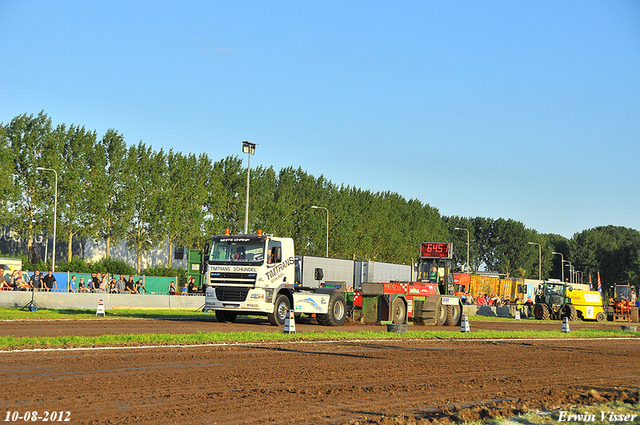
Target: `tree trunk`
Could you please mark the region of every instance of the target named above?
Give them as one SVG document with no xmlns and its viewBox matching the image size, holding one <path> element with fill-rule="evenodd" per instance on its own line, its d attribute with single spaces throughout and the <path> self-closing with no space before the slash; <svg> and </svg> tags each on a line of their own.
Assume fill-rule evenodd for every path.
<svg viewBox="0 0 640 425">
<path fill-rule="evenodd" d="M 67 252 L 68 256 L 68 260 L 66 261 L 71 262 L 72 260 L 72 244 L 74 232 L 70 229 L 69 228 L 68 235 L 68 248 Z"/>
<path fill-rule="evenodd" d="M 110 235 L 111 233 L 111 217 L 107 217 L 107 228 L 106 247 L 105 258 L 109 260 L 110 255 L 110 251 L 111 239 Z"/>
<path fill-rule="evenodd" d="M 142 242 L 138 238 L 136 250 L 137 252 L 136 269 L 138 274 L 142 273 L 141 272 L 141 258 L 142 260 L 141 254 L 142 246 Z"/>
<path fill-rule="evenodd" d="M 168 245 L 168 254 L 166 266 L 169 268 L 173 267 L 172 266 L 172 257 L 173 245 L 173 241 L 170 239 L 169 238 Z"/>
</svg>

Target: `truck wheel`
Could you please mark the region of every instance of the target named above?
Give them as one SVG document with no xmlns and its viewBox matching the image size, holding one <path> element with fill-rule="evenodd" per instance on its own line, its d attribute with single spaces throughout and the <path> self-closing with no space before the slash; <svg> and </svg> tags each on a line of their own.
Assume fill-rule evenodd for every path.
<svg viewBox="0 0 640 425">
<path fill-rule="evenodd" d="M 269 321 L 271 325 L 278 326 L 284 326 L 287 315 L 290 308 L 290 302 L 287 296 L 283 294 L 277 295 L 276 301 L 274 305 L 274 313 L 267 315 Z"/>
<path fill-rule="evenodd" d="M 224 323 L 229 322 L 234 322 L 237 317 L 237 313 L 226 311 L 220 310 L 216 310 L 215 313 L 217 321 L 220 322 Z"/>
<path fill-rule="evenodd" d="M 596 315 L 596 318 L 597 322 L 598 322 L 603 323 L 601 322 L 606 322 L 606 316 L 604 312 L 600 312 Z"/>
<path fill-rule="evenodd" d="M 341 326 L 344 322 L 346 318 L 346 302 L 343 295 L 340 292 L 334 291 L 331 295 L 329 302 L 327 314 L 316 314 L 316 317 L 319 324 L 326 326 Z"/>
<path fill-rule="evenodd" d="M 447 306 L 448 311 L 447 318 L 445 322 L 445 326 L 456 326 L 460 324 L 462 313 L 461 315 L 462 309 L 459 304 L 455 305 Z"/>
<path fill-rule="evenodd" d="M 407 314 L 407 309 L 403 299 L 400 297 L 396 297 L 392 304 L 391 314 L 392 314 L 391 320 L 393 324 L 403 324 L 406 322 Z"/>
<path fill-rule="evenodd" d="M 449 311 L 448 306 L 444 305 L 441 304 L 441 300 L 440 300 L 437 305 L 436 310 L 436 325 L 440 326 L 444 325 L 449 315 Z"/>
</svg>

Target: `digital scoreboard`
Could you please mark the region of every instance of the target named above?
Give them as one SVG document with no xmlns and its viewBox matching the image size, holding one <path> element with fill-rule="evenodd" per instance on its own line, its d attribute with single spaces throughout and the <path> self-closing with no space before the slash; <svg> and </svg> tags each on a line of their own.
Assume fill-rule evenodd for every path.
<svg viewBox="0 0 640 425">
<path fill-rule="evenodd" d="M 424 259 L 442 259 L 440 258 L 453 259 L 452 243 L 436 243 L 422 242 L 420 245 L 420 253 L 419 258 Z"/>
</svg>

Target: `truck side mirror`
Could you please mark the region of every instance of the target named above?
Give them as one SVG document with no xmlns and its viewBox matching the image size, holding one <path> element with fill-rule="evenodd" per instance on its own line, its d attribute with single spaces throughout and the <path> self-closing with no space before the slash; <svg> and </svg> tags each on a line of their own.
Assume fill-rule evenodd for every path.
<svg viewBox="0 0 640 425">
<path fill-rule="evenodd" d="M 323 269 L 321 268 L 315 268 L 314 273 L 314 279 L 317 280 L 322 280 L 324 277 Z"/>
<path fill-rule="evenodd" d="M 203 249 L 203 263 L 206 263 L 209 259 L 209 253 L 210 247 L 209 243 L 206 243 Z"/>
</svg>

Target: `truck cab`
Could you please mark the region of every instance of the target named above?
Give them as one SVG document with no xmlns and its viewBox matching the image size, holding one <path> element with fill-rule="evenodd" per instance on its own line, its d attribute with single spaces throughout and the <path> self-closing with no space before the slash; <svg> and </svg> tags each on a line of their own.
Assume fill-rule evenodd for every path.
<svg viewBox="0 0 640 425">
<path fill-rule="evenodd" d="M 224 322 L 233 322 L 238 315 L 266 315 L 270 323 L 279 326 L 283 325 L 289 311 L 293 309 L 297 313 L 317 314 L 319 323 L 331 325 L 343 324 L 346 314 L 344 297 L 330 288 L 298 288 L 295 279 L 295 257 L 293 240 L 289 238 L 280 238 L 264 234 L 230 235 L 227 230 L 224 235 L 213 236 L 209 251 L 203 262 L 205 293 L 205 304 L 203 311 L 214 311 L 218 320 Z"/>
</svg>

